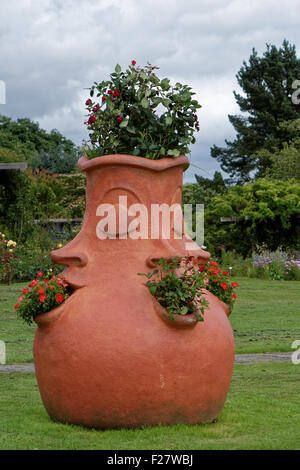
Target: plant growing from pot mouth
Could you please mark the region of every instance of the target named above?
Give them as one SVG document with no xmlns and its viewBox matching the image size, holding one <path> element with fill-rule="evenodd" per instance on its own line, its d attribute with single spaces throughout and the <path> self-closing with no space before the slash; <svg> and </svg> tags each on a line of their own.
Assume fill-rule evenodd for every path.
<svg viewBox="0 0 300 470">
<path fill-rule="evenodd" d="M 133 60 L 124 73 L 119 64 L 116 65 L 114 72 L 110 74 L 110 79 L 99 83 L 95 82 L 90 89 L 90 97 L 86 102 L 88 117 L 86 123 L 88 127 L 91 146 L 85 149 L 88 158 L 111 154 L 130 154 L 151 159 L 157 159 L 165 157 L 174 157 L 184 154 L 190 153 L 189 145 L 195 143 L 194 133 L 199 130 L 199 122 L 196 112 L 201 106 L 193 97 L 194 93 L 189 86 L 178 83 L 171 87 L 169 79 L 165 78 L 161 80 L 154 72 L 159 68 L 148 63 L 144 68 L 137 66 Z"/>
<path fill-rule="evenodd" d="M 53 276 L 49 278 L 43 272 L 39 272 L 34 280 L 27 287 L 23 289 L 21 297 L 18 298 L 18 302 L 14 307 L 17 311 L 18 316 L 23 319 L 25 323 L 31 324 L 37 315 L 40 315 L 46 313 L 62 304 L 72 293 L 73 291 L 69 284 L 65 280 L 62 276 Z"/>
<path fill-rule="evenodd" d="M 198 321 L 204 321 L 203 316 L 208 305 L 206 300 L 203 295 L 205 291 L 209 291 L 222 301 L 228 305 L 231 311 L 236 298 L 236 294 L 234 288 L 239 287 L 238 283 L 229 281 L 230 273 L 221 271 L 218 267 L 217 262 L 211 261 L 202 266 L 198 266 L 193 256 L 188 256 L 184 257 L 178 257 L 168 260 L 161 258 L 158 262 L 158 269 L 154 269 L 151 273 L 138 273 L 138 275 L 144 276 L 148 279 L 145 285 L 149 288 L 150 293 L 154 296 L 161 306 L 165 308 L 171 321 L 174 320 L 174 315 L 185 315 L 194 314 Z"/>
<path fill-rule="evenodd" d="M 146 285 L 149 289 L 151 294 L 155 297 L 159 304 L 165 308 L 170 320 L 174 321 L 175 315 L 186 315 L 193 314 L 198 321 L 203 321 L 204 310 L 209 305 L 203 296 L 203 290 L 205 287 L 203 276 L 193 263 L 193 257 L 186 257 L 182 258 L 179 257 L 169 260 L 162 258 L 158 261 L 158 268 L 151 273 L 146 274 L 142 273 L 137 274 L 146 276 L 147 280 Z"/>
</svg>

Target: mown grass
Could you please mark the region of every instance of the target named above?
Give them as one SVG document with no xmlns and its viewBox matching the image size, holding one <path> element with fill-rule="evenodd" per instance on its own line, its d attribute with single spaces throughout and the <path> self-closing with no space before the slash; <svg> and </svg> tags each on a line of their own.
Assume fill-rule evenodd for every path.
<svg viewBox="0 0 300 470">
<path fill-rule="evenodd" d="M 109 450 L 142 449 L 159 450 L 236 449 L 300 449 L 300 402 L 298 398 L 298 392 L 300 388 L 300 365 L 276 363 L 267 364 L 236 365 L 231 386 L 225 406 L 216 423 L 195 426 L 181 425 L 167 427 L 161 426 L 136 430 L 116 430 L 102 431 L 51 422 L 44 409 L 40 397 L 34 374 L 0 374 L 0 449 L 104 449 Z"/>
<path fill-rule="evenodd" d="M 240 288 L 237 289 L 238 299 L 230 318 L 234 334 L 237 353 L 253 353 L 283 351 L 290 351 L 293 340 L 300 340 L 300 282 L 296 281 L 274 281 L 244 278 L 238 278 Z"/>
<path fill-rule="evenodd" d="M 230 319 L 234 332 L 236 348 L 236 353 L 253 353 L 283 351 L 290 351 L 292 342 L 300 338 L 300 282 L 294 281 L 273 281 L 244 278 L 238 278 L 240 286 L 237 290 L 238 298 Z M 16 312 L 13 308 L 21 294 L 24 284 L 14 284 L 8 287 L 0 284 L 0 340 L 5 341 L 7 352 L 7 363 L 32 362 L 32 346 L 35 329 L 35 325 L 29 326 L 23 323 L 17 316 Z"/>
</svg>

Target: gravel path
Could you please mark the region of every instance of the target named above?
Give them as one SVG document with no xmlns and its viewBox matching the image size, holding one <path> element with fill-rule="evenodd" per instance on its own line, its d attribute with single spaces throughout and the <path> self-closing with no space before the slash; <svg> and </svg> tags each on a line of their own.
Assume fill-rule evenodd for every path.
<svg viewBox="0 0 300 470">
<path fill-rule="evenodd" d="M 247 354 L 237 354 L 235 357 L 235 364 L 251 364 L 261 362 L 291 362 L 291 358 L 292 352 L 277 352 L 275 353 Z M 0 365 L 0 373 L 11 373 L 18 372 L 25 373 L 34 372 L 34 363 L 25 363 L 23 364 L 14 364 Z"/>
<path fill-rule="evenodd" d="M 259 362 L 291 362 L 291 360 L 292 352 L 278 352 L 274 353 L 270 353 L 252 354 L 237 354 L 235 357 L 235 363 L 238 364 L 251 364 Z"/>
</svg>

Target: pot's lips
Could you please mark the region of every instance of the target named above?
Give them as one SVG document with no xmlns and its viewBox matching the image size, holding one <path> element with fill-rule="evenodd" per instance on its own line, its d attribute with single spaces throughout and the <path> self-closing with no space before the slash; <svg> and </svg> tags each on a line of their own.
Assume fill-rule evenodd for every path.
<svg viewBox="0 0 300 470">
<path fill-rule="evenodd" d="M 89 159 L 85 156 L 82 156 L 78 161 L 78 167 L 83 171 L 88 171 L 96 167 L 104 166 L 119 165 L 123 165 L 136 167 L 148 169 L 154 171 L 162 171 L 174 167 L 181 166 L 184 172 L 188 168 L 190 164 L 188 158 L 183 155 L 176 157 L 168 158 L 164 158 L 156 160 L 152 160 L 142 157 L 124 154 L 114 154 L 101 156 L 95 158 Z"/>
</svg>

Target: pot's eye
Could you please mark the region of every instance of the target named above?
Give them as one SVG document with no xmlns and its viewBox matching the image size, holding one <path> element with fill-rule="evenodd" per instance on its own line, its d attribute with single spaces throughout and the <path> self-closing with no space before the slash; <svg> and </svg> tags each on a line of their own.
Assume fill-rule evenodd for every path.
<svg viewBox="0 0 300 470">
<path fill-rule="evenodd" d="M 97 218 L 99 217 L 96 228 L 97 237 L 102 240 L 108 238 L 112 239 L 119 238 L 127 238 L 128 234 L 136 229 L 135 218 L 136 220 L 136 210 L 131 210 L 138 206 L 140 202 L 135 194 L 128 190 L 125 190 L 121 188 L 115 188 L 105 194 L 101 204 L 97 207 L 96 214 Z"/>
</svg>

